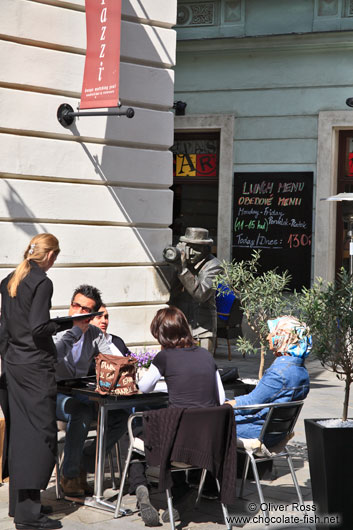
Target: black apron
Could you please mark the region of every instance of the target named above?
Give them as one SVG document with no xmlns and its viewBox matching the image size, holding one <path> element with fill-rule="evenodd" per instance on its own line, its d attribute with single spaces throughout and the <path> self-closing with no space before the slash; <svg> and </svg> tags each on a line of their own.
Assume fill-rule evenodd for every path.
<svg viewBox="0 0 353 530">
<path fill-rule="evenodd" d="M 12 489 L 45 489 L 50 479 L 55 462 L 57 445 L 56 408 L 56 387 L 54 367 L 51 363 L 44 362 L 40 363 L 19 364 L 15 365 L 6 362 L 6 374 L 8 391 L 9 409 L 11 421 L 9 448 L 9 468 L 11 485 Z"/>
</svg>

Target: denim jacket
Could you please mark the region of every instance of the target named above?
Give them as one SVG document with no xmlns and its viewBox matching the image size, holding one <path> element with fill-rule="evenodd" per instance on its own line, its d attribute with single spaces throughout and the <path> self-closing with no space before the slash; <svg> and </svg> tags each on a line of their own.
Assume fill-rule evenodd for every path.
<svg viewBox="0 0 353 530">
<path fill-rule="evenodd" d="M 304 399 L 308 395 L 310 385 L 308 372 L 304 365 L 304 359 L 290 356 L 282 356 L 276 358 L 272 364 L 266 371 L 254 390 L 250 393 L 246 395 L 235 397 L 236 401 L 236 406 L 275 402 L 287 402 Z M 259 436 L 268 408 L 260 410 L 235 410 L 235 416 L 237 427 L 237 436 L 245 438 L 255 438 Z"/>
</svg>

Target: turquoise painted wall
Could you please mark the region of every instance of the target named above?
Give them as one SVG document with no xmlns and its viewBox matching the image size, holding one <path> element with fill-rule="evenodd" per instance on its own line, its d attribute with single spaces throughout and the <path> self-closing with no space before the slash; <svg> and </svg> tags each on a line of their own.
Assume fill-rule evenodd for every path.
<svg viewBox="0 0 353 530">
<path fill-rule="evenodd" d="M 239 20 L 232 25 L 224 22 L 226 0 L 215 0 L 214 23 L 206 27 L 187 25 L 178 28 L 177 59 L 175 70 L 175 101 L 179 100 L 187 102 L 186 115 L 234 114 L 235 118 L 234 143 L 234 172 L 271 172 L 312 171 L 314 175 L 314 205 L 316 179 L 320 178 L 316 170 L 318 135 L 318 114 L 323 110 L 351 112 L 345 103 L 346 99 L 353 96 L 353 2 L 348 0 L 237 0 L 229 3 L 238 8 Z M 179 1 L 178 6 L 185 6 L 191 2 Z M 206 2 L 198 1 L 198 8 Z M 188 20 L 192 22 L 191 14 Z"/>
<path fill-rule="evenodd" d="M 178 27 L 177 61 L 175 71 L 175 99 L 187 102 L 186 114 L 198 114 L 229 113 L 235 115 L 234 160 L 234 171 L 316 171 L 317 119 L 320 110 L 349 110 L 345 103 L 346 98 L 353 96 L 353 31 L 314 31 L 315 27 L 330 23 L 334 27 L 344 22 L 353 26 L 353 17 L 342 16 L 348 13 L 344 0 L 337 0 L 336 7 L 340 15 L 327 16 L 327 5 L 332 7 L 336 2 L 326 4 L 320 0 L 248 0 L 231 3 L 241 6 L 243 10 L 241 21 L 245 36 L 229 38 L 206 38 L 215 28 L 227 26 L 216 19 L 220 23 L 207 27 Z M 220 0 L 214 4 L 221 11 L 224 2 Z M 189 3 L 184 1 L 177 4 L 185 7 Z M 190 39 L 191 31 L 194 37 Z"/>
</svg>

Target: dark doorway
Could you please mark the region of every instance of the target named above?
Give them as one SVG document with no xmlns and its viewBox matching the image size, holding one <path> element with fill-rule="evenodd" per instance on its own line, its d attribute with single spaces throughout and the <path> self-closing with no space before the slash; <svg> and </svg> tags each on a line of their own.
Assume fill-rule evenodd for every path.
<svg viewBox="0 0 353 530">
<path fill-rule="evenodd" d="M 349 247 L 351 238 L 349 232 L 353 227 L 353 201 L 343 201 L 337 203 L 336 257 L 336 274 L 342 266 L 348 271 L 350 270 L 350 262 Z M 353 130 L 340 131 L 339 136 L 338 171 L 337 180 L 337 193 L 353 193 Z"/>
</svg>

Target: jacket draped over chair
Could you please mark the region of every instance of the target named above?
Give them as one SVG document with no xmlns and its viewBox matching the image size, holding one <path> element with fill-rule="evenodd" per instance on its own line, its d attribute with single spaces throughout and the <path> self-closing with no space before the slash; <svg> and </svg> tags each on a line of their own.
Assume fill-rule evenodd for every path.
<svg viewBox="0 0 353 530">
<path fill-rule="evenodd" d="M 233 409 L 227 405 L 217 407 L 183 409 L 179 408 L 171 408 L 148 411 L 144 412 L 143 423 L 145 450 L 147 464 L 153 466 L 160 465 L 159 488 L 163 490 L 171 486 L 171 462 L 176 461 L 206 469 L 211 472 L 214 477 L 218 478 L 221 484 L 221 503 L 230 504 L 235 502 L 236 494 L 235 490 L 236 482 L 236 435 Z"/>
</svg>

